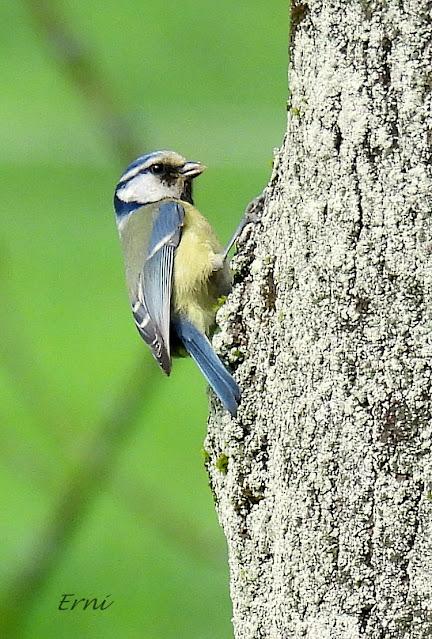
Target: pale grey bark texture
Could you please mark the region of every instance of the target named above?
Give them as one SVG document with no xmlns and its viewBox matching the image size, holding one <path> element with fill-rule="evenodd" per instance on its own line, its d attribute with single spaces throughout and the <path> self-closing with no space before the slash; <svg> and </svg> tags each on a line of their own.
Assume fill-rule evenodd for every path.
<svg viewBox="0 0 432 639">
<path fill-rule="evenodd" d="M 431 37 L 432 3 L 426 0 L 311 0 L 293 9 L 297 24 L 292 42 L 291 91 L 287 136 L 277 156 L 260 224 L 248 226 L 234 264 L 237 274 L 233 293 L 218 315 L 222 330 L 214 341 L 230 363 L 244 392 L 238 419 L 231 419 L 214 404 L 206 444 L 210 477 L 218 512 L 228 543 L 235 639 L 432 638 L 432 428 L 431 379 L 432 346 L 431 101 L 432 67 Z"/>
</svg>

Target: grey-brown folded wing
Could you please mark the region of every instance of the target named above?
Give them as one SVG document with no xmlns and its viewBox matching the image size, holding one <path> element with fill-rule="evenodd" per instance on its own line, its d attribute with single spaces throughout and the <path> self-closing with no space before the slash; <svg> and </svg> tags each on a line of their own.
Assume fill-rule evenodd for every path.
<svg viewBox="0 0 432 639">
<path fill-rule="evenodd" d="M 147 245 L 144 258 L 138 269 L 133 269 L 135 282 L 130 286 L 132 310 L 137 328 L 142 337 L 150 347 L 153 355 L 166 374 L 170 374 L 171 366 L 170 341 L 170 317 L 174 256 L 175 250 L 179 243 L 184 216 L 184 208 L 176 201 L 164 201 L 153 210 L 150 231 L 150 239 L 137 237 L 136 231 L 127 244 L 134 247 L 137 242 Z M 129 252 L 136 257 L 137 251 L 133 247 Z"/>
</svg>

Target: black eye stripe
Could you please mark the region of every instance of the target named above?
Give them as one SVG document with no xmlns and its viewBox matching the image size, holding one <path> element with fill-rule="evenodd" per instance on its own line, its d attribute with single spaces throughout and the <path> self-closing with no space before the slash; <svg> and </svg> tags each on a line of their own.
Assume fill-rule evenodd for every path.
<svg viewBox="0 0 432 639">
<path fill-rule="evenodd" d="M 149 166 L 138 171 L 134 178 L 138 175 L 143 175 L 147 173 L 151 173 L 155 175 L 162 176 L 172 179 L 177 176 L 177 168 L 173 166 L 161 163 L 156 163 L 156 164 Z M 157 169 L 155 172 L 155 166 Z"/>
</svg>

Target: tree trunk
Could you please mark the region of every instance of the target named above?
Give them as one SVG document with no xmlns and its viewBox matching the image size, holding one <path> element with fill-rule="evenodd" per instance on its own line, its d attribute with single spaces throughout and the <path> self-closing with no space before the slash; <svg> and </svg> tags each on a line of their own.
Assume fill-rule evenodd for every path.
<svg viewBox="0 0 432 639">
<path fill-rule="evenodd" d="M 244 394 L 237 419 L 231 419 L 214 402 L 206 444 L 211 484 L 228 545 L 235 634 L 236 639 L 416 638 L 432 636 L 432 471 L 431 432 L 432 291 L 431 166 L 432 3 L 427 0 L 311 0 L 294 6 L 290 78 L 291 93 L 287 134 L 277 157 L 259 223 L 248 226 L 233 267 L 236 271 L 234 291 L 218 315 L 222 330 L 214 342 L 234 370 Z"/>
</svg>

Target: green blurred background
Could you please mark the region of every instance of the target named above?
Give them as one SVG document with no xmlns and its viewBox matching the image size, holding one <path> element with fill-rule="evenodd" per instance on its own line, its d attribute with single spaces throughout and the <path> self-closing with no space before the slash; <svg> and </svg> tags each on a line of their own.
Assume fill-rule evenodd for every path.
<svg viewBox="0 0 432 639">
<path fill-rule="evenodd" d="M 0 237 L 0 272 L 2 333 L 0 370 L 1 594 L 0 637 L 33 638 L 219 639 L 232 637 L 227 561 L 224 540 L 217 522 L 202 455 L 208 407 L 205 384 L 190 360 L 176 361 L 171 379 L 163 378 L 138 336 L 130 315 L 123 279 L 123 267 L 112 209 L 112 191 L 119 175 L 134 154 L 169 147 L 210 167 L 196 184 L 196 203 L 226 241 L 250 199 L 260 192 L 270 175 L 273 147 L 281 143 L 285 127 L 288 9 L 286 0 L 265 3 L 260 0 L 162 0 L 78 0 L 60 1 L 18 0 L 0 4 L 2 77 L 0 125 L 3 214 Z M 62 593 L 115 601 L 107 611 L 57 611 Z"/>
</svg>

